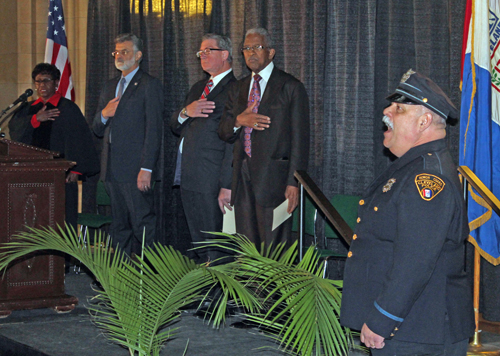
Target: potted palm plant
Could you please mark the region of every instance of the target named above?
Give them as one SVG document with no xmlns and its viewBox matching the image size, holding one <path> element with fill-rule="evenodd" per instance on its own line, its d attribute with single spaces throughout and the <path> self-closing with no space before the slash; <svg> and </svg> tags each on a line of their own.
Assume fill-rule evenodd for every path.
<svg viewBox="0 0 500 356">
<path fill-rule="evenodd" d="M 245 309 L 249 319 L 261 325 L 278 343 L 283 350 L 290 354 L 313 355 L 346 355 L 353 342 L 350 331 L 340 326 L 338 319 L 341 296 L 341 282 L 322 278 L 322 269 L 313 247 L 308 249 L 302 261 L 295 263 L 297 256 L 296 244 L 287 249 L 282 245 L 258 249 L 243 236 L 220 234 L 210 244 L 231 251 L 234 257 L 232 262 L 218 265 L 206 264 L 198 265 L 171 247 L 158 245 L 153 248 L 146 248 L 137 261 L 132 261 L 118 249 L 112 254 L 105 249 L 93 249 L 89 246 L 82 246 L 74 232 L 66 233 L 64 228 L 42 228 L 19 233 L 14 240 L 0 247 L 0 269 L 4 270 L 16 259 L 33 252 L 43 250 L 53 250 L 66 253 L 79 260 L 93 273 L 102 286 L 97 296 L 99 303 L 91 307 L 91 315 L 110 340 L 127 348 L 131 355 L 157 356 L 167 340 L 175 333 L 175 329 L 168 328 L 180 315 L 179 310 L 186 305 L 206 300 L 209 289 L 216 287 L 222 291 L 214 304 L 210 320 L 216 327 L 224 323 L 228 300 Z M 96 246 L 102 246 L 102 236 L 96 235 Z"/>
</svg>

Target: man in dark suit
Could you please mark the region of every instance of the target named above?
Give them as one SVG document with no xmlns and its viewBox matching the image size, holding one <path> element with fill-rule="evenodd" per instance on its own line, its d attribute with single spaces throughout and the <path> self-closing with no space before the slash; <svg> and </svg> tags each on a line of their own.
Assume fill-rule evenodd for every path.
<svg viewBox="0 0 500 356">
<path fill-rule="evenodd" d="M 272 61 L 275 53 L 269 34 L 265 29 L 258 28 L 247 31 L 242 50 L 247 66 L 252 70 L 252 74 L 238 82 L 231 91 L 219 129 L 220 138 L 228 142 L 234 142 L 233 161 L 232 202 L 235 208 L 236 226 L 237 232 L 245 235 L 260 247 L 261 242 L 267 244 L 281 242 L 291 242 L 291 230 L 292 223 L 291 218 L 272 231 L 273 210 L 288 198 L 288 213 L 292 212 L 298 204 L 298 189 L 294 174 L 295 170 L 306 170 L 309 150 L 309 105 L 307 93 L 303 85 L 299 80 L 275 67 Z"/>
<path fill-rule="evenodd" d="M 181 186 L 181 197 L 191 236 L 193 242 L 200 242 L 208 240 L 212 235 L 203 232 L 222 231 L 222 223 L 225 207 L 232 210 L 229 204 L 231 199 L 232 145 L 221 140 L 218 135 L 217 131 L 229 90 L 230 84 L 236 81 L 232 69 L 232 44 L 228 37 L 212 34 L 206 34 L 202 39 L 200 49 L 197 53 L 204 71 L 211 75 L 209 80 L 204 79 L 194 84 L 186 97 L 183 108 L 172 115 L 171 122 L 171 127 L 174 133 L 180 135 L 175 178 L 174 184 Z M 216 260 L 223 256 L 217 250 L 204 248 L 193 251 L 194 257 L 199 263 Z"/>
<path fill-rule="evenodd" d="M 384 144 L 398 159 L 368 187 L 359 203 L 358 222 L 346 263 L 340 319 L 342 324 L 352 329 L 361 330 L 360 339 L 376 355 L 467 355 L 468 338 L 474 333 L 472 301 L 472 286 L 468 283 L 464 267 L 464 250 L 469 231 L 466 210 L 455 164 L 446 146 L 446 119 L 458 119 L 458 111 L 443 91 L 430 79 L 410 69 L 403 77 L 394 94 L 386 98 L 392 103 L 385 110 L 383 120 L 387 127 L 384 136 Z"/>
<path fill-rule="evenodd" d="M 118 244 L 123 251 L 129 255 L 139 252 L 138 248 L 133 248 L 134 244 L 140 246 L 145 231 L 145 244 L 150 246 L 155 239 L 156 221 L 153 198 L 152 183 L 157 177 L 157 163 L 160 149 L 163 123 L 163 91 L 161 82 L 141 70 L 139 66 L 142 56 L 142 41 L 133 34 L 121 34 L 115 40 L 115 67 L 123 73 L 106 83 L 101 93 L 97 111 L 93 124 L 93 129 L 96 135 L 104 138 L 101 162 L 101 179 L 105 182 L 111 201 L 113 220 L 110 231 L 114 248 Z"/>
</svg>

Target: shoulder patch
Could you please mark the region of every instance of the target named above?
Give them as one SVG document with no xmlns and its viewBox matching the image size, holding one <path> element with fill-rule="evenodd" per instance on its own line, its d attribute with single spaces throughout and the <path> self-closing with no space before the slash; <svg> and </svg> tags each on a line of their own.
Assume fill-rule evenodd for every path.
<svg viewBox="0 0 500 356">
<path fill-rule="evenodd" d="M 415 180 L 416 185 L 420 195 L 424 200 L 429 201 L 435 197 L 444 189 L 445 183 L 442 179 L 436 176 L 431 174 L 426 174 L 424 173 L 416 175 Z"/>
</svg>

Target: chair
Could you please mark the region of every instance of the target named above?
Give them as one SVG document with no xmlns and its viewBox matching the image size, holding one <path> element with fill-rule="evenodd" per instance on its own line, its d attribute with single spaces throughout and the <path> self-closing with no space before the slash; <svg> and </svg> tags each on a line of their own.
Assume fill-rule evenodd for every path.
<svg viewBox="0 0 500 356">
<path fill-rule="evenodd" d="M 313 202 L 311 197 L 308 194 L 305 198 L 304 221 L 304 227 L 305 233 L 312 236 L 316 239 L 315 230 L 315 225 L 317 213 L 317 209 Z M 292 232 L 299 232 L 299 228 L 300 206 L 293 212 L 292 219 L 293 219 Z"/>
<path fill-rule="evenodd" d="M 353 231 L 355 229 L 357 222 L 357 215 L 360 196 L 339 194 L 331 198 L 330 202 Z M 318 249 L 318 253 L 320 257 L 325 259 L 325 263 L 323 276 L 325 276 L 329 258 L 346 259 L 347 255 L 344 253 L 335 252 L 327 248 L 328 239 L 343 239 L 331 224 L 326 220 L 325 229 L 325 234 L 323 243 L 324 249 Z"/>
<path fill-rule="evenodd" d="M 84 247 L 88 242 L 88 236 L 87 238 L 89 228 L 98 229 L 112 222 L 112 216 L 108 216 L 99 214 L 99 206 L 110 206 L 111 204 L 110 199 L 105 189 L 103 181 L 98 181 L 96 192 L 96 213 L 78 213 L 78 223 L 80 226 L 79 241 Z M 105 246 L 98 246 L 101 247 L 107 247 L 109 242 L 109 234 Z M 74 271 L 78 273 L 80 271 L 80 266 L 78 266 L 78 272 L 76 270 L 76 264 L 74 267 Z"/>
</svg>

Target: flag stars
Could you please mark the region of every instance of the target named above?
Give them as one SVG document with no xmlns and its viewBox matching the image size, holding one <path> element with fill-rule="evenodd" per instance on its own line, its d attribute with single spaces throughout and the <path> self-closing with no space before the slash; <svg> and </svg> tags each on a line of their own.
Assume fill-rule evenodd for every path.
<svg viewBox="0 0 500 356">
<path fill-rule="evenodd" d="M 56 30 L 54 30 L 54 35 L 58 35 L 58 31 Z"/>
<path fill-rule="evenodd" d="M 48 16 L 51 16 L 52 14 L 52 12 L 50 10 L 48 13 Z"/>
<path fill-rule="evenodd" d="M 57 11 L 58 9 L 58 7 L 56 6 L 54 6 L 54 11 Z"/>
<path fill-rule="evenodd" d="M 56 23 L 53 21 L 51 21 L 51 24 L 54 25 Z"/>
<path fill-rule="evenodd" d="M 58 20 L 61 21 L 63 20 L 63 18 L 60 14 L 60 16 L 58 16 Z"/>
</svg>

